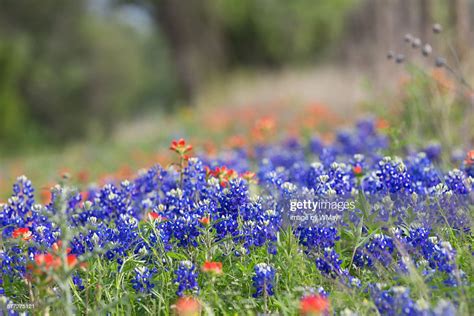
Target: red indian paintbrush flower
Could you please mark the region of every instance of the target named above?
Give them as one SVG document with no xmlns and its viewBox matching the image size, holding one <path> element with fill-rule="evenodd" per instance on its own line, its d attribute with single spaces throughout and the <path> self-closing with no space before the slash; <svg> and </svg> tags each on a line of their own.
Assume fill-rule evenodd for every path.
<svg viewBox="0 0 474 316">
<path fill-rule="evenodd" d="M 254 138 L 260 141 L 262 141 L 268 138 L 268 136 L 273 135 L 275 131 L 276 127 L 276 122 L 274 118 L 272 117 L 265 117 L 260 119 L 256 122 L 252 132 Z"/>
<path fill-rule="evenodd" d="M 63 246 L 63 244 L 61 240 L 56 241 L 58 242 L 53 243 L 52 248 L 54 251 L 55 252 L 59 252 Z M 71 251 L 71 248 L 69 247 L 66 248 L 66 252 L 68 255 Z"/>
<path fill-rule="evenodd" d="M 201 306 L 200 302 L 196 299 L 192 297 L 180 297 L 174 306 L 175 310 L 175 314 L 178 316 L 196 316 L 200 315 L 201 311 Z"/>
<path fill-rule="evenodd" d="M 379 129 L 385 130 L 389 128 L 390 126 L 389 122 L 386 120 L 381 118 L 376 121 L 376 127 Z"/>
<path fill-rule="evenodd" d="M 151 220 L 156 220 L 161 222 L 162 221 L 166 221 L 167 219 L 167 218 L 162 216 L 159 214 L 155 212 L 151 212 L 149 213 L 148 214 L 148 218 Z"/>
<path fill-rule="evenodd" d="M 40 275 L 44 272 L 40 269 L 49 270 L 56 270 L 61 267 L 62 263 L 61 258 L 55 254 L 49 253 L 44 254 L 39 254 L 35 255 L 34 260 L 36 267 L 35 269 L 31 264 L 28 268 L 38 275 Z M 76 266 L 78 262 L 77 256 L 73 254 L 69 254 L 66 258 L 66 262 L 68 267 L 72 268 Z M 80 265 L 83 266 L 85 265 Z"/>
<path fill-rule="evenodd" d="M 15 239 L 20 237 L 23 239 L 21 240 L 27 241 L 31 239 L 32 238 L 32 234 L 29 228 L 26 227 L 22 228 L 18 228 L 14 230 L 11 237 Z"/>
<path fill-rule="evenodd" d="M 205 216 L 197 220 L 202 224 L 202 225 L 207 226 L 210 224 L 210 218 L 209 216 Z"/>
<path fill-rule="evenodd" d="M 466 157 L 465 162 L 467 166 L 473 166 L 474 164 L 474 150 L 470 150 L 467 154 Z"/>
<path fill-rule="evenodd" d="M 222 262 L 212 262 L 206 261 L 201 268 L 203 272 L 210 273 L 218 275 L 222 274 Z"/>
<path fill-rule="evenodd" d="M 181 157 L 185 157 L 185 154 L 190 151 L 191 151 L 193 147 L 190 145 L 186 145 L 186 141 L 182 138 L 178 140 L 173 140 L 170 147 L 170 150 L 174 151 L 180 155 Z"/>
<path fill-rule="evenodd" d="M 249 182 L 250 182 L 254 179 L 256 174 L 255 173 L 250 171 L 248 171 L 244 172 L 241 176 L 241 177 Z"/>
<path fill-rule="evenodd" d="M 56 270 L 62 266 L 62 262 L 61 257 L 59 253 L 63 248 L 63 244 L 61 240 L 57 240 L 51 247 L 53 251 L 48 253 L 40 254 L 35 255 L 34 260 L 35 266 L 31 265 L 28 266 L 28 269 L 33 271 L 36 275 L 42 275 L 44 270 Z M 83 268 L 85 268 L 87 264 L 85 263 L 80 263 L 76 255 L 70 253 L 72 248 L 68 247 L 65 250 L 67 255 L 66 258 L 66 264 L 69 268 L 73 268 L 78 265 Z"/>
<path fill-rule="evenodd" d="M 229 169 L 225 166 L 221 166 L 223 167 L 217 167 L 213 170 L 208 167 L 206 167 L 206 172 L 208 177 L 212 176 L 218 179 L 221 186 L 222 187 L 226 187 L 229 181 L 237 177 L 238 173 L 234 170 L 233 169 Z"/>
<path fill-rule="evenodd" d="M 245 140 L 243 137 L 236 135 L 235 136 L 231 136 L 226 142 L 230 148 L 243 148 L 245 144 Z"/>
<path fill-rule="evenodd" d="M 322 315 L 328 311 L 329 305 L 328 299 L 320 295 L 310 295 L 303 297 L 300 301 L 300 314 L 303 316 L 310 316 Z"/>
<path fill-rule="evenodd" d="M 353 169 L 354 174 L 358 176 L 362 174 L 363 172 L 363 168 L 361 166 L 357 165 L 358 166 L 354 166 Z"/>
<path fill-rule="evenodd" d="M 38 267 L 42 267 L 46 269 L 56 269 L 60 267 L 61 265 L 61 261 L 60 257 L 57 256 L 50 253 L 45 253 L 47 254 L 39 254 L 35 255 L 34 260 L 36 264 Z"/>
</svg>

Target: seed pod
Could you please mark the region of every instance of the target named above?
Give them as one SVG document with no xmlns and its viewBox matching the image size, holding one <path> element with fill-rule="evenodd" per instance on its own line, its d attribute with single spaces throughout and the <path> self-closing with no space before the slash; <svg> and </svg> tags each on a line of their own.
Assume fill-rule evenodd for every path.
<svg viewBox="0 0 474 316">
<path fill-rule="evenodd" d="M 402 54 L 398 54 L 396 57 L 395 62 L 399 64 L 403 63 L 405 59 L 405 56 Z"/>
<path fill-rule="evenodd" d="M 418 38 L 414 38 L 412 41 L 412 48 L 416 49 L 420 47 L 421 45 L 422 44 L 420 39 Z"/>
<path fill-rule="evenodd" d="M 445 66 L 446 62 L 445 58 L 441 57 L 437 57 L 435 60 L 435 66 L 440 68 Z"/>
<path fill-rule="evenodd" d="M 430 44 L 425 44 L 423 47 L 422 52 L 423 56 L 428 57 L 432 52 L 432 48 Z"/>
<path fill-rule="evenodd" d="M 433 32 L 436 34 L 437 34 L 441 33 L 443 29 L 441 25 L 438 23 L 437 23 L 433 25 L 432 28 Z"/>
<path fill-rule="evenodd" d="M 390 50 L 391 51 L 388 51 L 387 55 L 387 59 L 391 60 L 392 59 L 394 58 L 395 54 L 394 52 Z"/>
</svg>

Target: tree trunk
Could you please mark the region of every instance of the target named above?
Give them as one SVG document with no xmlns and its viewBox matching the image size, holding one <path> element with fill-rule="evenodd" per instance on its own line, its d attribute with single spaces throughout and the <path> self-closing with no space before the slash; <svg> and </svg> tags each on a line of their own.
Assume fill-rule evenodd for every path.
<svg viewBox="0 0 474 316">
<path fill-rule="evenodd" d="M 462 59 L 466 54 L 472 42 L 472 33 L 470 29 L 470 8 L 468 0 L 452 0 L 450 5 L 449 5 L 451 21 L 453 25 L 454 29 L 455 48 L 459 58 Z"/>
<path fill-rule="evenodd" d="M 431 42 L 432 36 L 431 28 L 432 22 L 432 8 L 433 0 L 420 0 L 419 5 L 419 27 L 420 35 L 421 39 L 425 42 Z"/>
<path fill-rule="evenodd" d="M 223 40 L 221 33 L 209 6 L 207 1 L 201 0 L 188 0 L 184 1 L 170 0 L 161 0 L 156 2 L 154 14 L 157 21 L 170 45 L 177 69 L 178 79 L 181 86 L 182 92 L 187 101 L 191 101 L 195 95 L 198 88 L 221 67 L 225 64 L 225 58 Z"/>
</svg>

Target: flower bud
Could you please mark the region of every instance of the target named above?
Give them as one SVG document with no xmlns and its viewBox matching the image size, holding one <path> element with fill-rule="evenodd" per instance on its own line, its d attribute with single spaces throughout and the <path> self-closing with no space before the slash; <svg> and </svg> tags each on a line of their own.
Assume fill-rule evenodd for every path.
<svg viewBox="0 0 474 316">
<path fill-rule="evenodd" d="M 423 56 L 428 57 L 432 52 L 432 48 L 430 44 L 425 44 L 423 47 L 422 52 Z"/>
<path fill-rule="evenodd" d="M 437 34 L 441 33 L 443 29 L 441 25 L 438 23 L 434 24 L 432 27 L 433 33 Z"/>
<path fill-rule="evenodd" d="M 445 66 L 446 62 L 445 58 L 441 57 L 437 57 L 435 60 L 435 66 L 440 68 Z"/>
<path fill-rule="evenodd" d="M 402 54 L 398 54 L 396 57 L 395 62 L 399 64 L 403 63 L 405 59 L 405 56 Z"/>
<path fill-rule="evenodd" d="M 416 49 L 420 47 L 421 45 L 422 44 L 420 39 L 418 38 L 414 38 L 411 44 L 413 49 Z"/>
</svg>

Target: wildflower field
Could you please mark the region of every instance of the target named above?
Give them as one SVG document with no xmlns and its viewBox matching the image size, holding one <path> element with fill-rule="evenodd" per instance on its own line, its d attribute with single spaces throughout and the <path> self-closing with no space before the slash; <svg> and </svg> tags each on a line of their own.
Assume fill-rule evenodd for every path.
<svg viewBox="0 0 474 316">
<path fill-rule="evenodd" d="M 401 85 L 403 93 L 390 111 L 348 122 L 318 103 L 299 108 L 273 105 L 270 113 L 237 109 L 208 111 L 201 117 L 185 113 L 165 127 L 178 127 L 179 133 L 164 131 L 135 155 L 125 148 L 110 150 L 106 159 L 117 171 L 102 172 L 92 158 L 79 155 L 70 164 L 53 157 L 49 165 L 35 164 L 35 184 L 25 176 L 18 176 L 10 191 L 2 182 L 0 198 L 0 315 L 218 315 L 472 315 L 474 311 L 473 269 L 474 152 L 472 148 L 474 95 L 472 89 L 455 83 L 444 64 L 437 60 L 438 69 L 432 73 L 411 70 L 409 80 Z M 6 161 L 2 174 L 9 178 L 20 169 L 17 162 Z"/>
<path fill-rule="evenodd" d="M 384 125 L 371 118 L 358 121 L 352 130 L 337 133 L 334 140 L 326 143 L 317 137 L 288 137 L 281 141 L 266 142 L 276 127 L 273 119 L 265 118 L 256 123 L 255 143 L 246 146 L 236 140 L 233 147 L 210 154 L 195 155 L 192 146 L 182 139 L 173 141 L 169 149 L 174 155 L 173 162 L 167 166 L 156 165 L 122 181 L 110 181 L 102 186 L 75 187 L 66 176 L 51 189 L 50 200 L 40 204 L 33 184 L 23 175 L 16 180 L 11 197 L 1 206 L 1 270 L 0 289 L 2 310 L 10 314 L 22 312 L 8 307 L 31 304 L 35 307 L 28 312 L 42 314 L 162 314 L 175 313 L 179 315 L 272 313 L 313 315 L 338 313 L 366 315 L 468 315 L 472 302 L 472 195 L 474 171 L 474 151 L 453 162 L 453 168 L 443 169 L 440 147 L 432 146 L 398 156 L 384 156 L 391 142 L 384 132 Z M 339 207 L 308 208 L 308 220 L 291 220 L 292 208 L 309 200 L 336 203 Z"/>
</svg>

